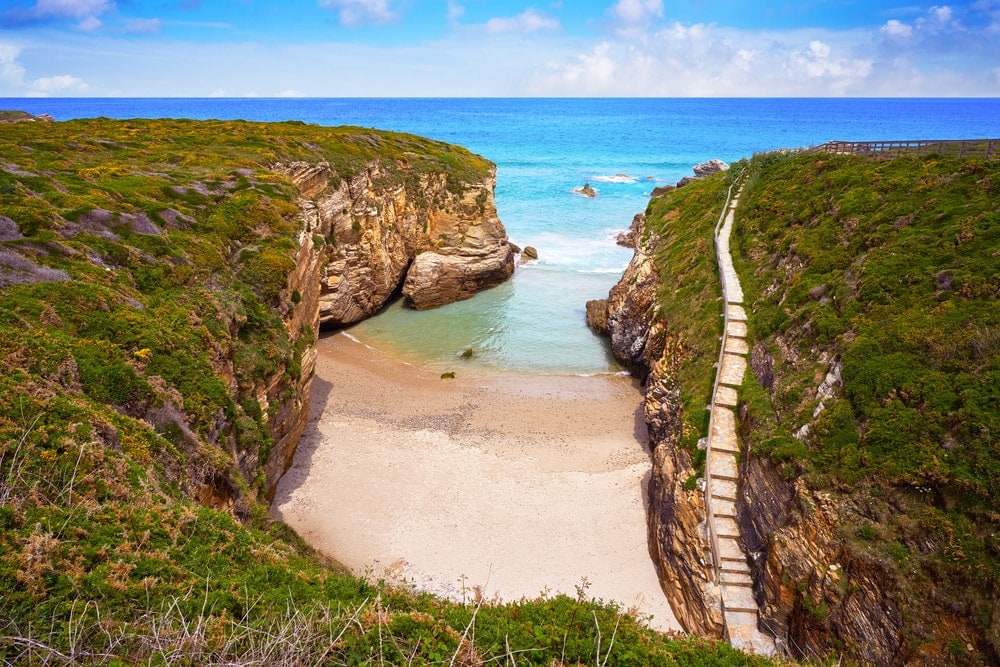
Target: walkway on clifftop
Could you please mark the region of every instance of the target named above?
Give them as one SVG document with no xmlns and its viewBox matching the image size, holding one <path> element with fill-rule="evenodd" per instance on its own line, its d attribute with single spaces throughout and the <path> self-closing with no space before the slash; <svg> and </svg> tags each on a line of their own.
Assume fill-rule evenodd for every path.
<svg viewBox="0 0 1000 667">
<path fill-rule="evenodd" d="M 759 654 L 772 655 L 776 652 L 774 638 L 758 631 L 759 610 L 752 593 L 752 581 L 747 559 L 740 545 L 740 531 L 736 513 L 739 473 L 735 409 L 738 404 L 738 389 L 746 372 L 748 351 L 747 334 L 747 315 L 743 306 L 743 292 L 730 255 L 729 241 L 739 195 L 739 191 L 728 201 L 715 234 L 716 251 L 723 291 L 725 323 L 712 399 L 705 471 L 705 501 L 709 534 L 714 564 L 715 583 L 719 585 L 725 637 L 734 647 Z"/>
</svg>

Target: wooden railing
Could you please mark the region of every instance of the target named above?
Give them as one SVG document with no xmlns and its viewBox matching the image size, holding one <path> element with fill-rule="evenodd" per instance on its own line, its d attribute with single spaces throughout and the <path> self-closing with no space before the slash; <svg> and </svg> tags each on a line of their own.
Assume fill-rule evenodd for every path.
<svg viewBox="0 0 1000 667">
<path fill-rule="evenodd" d="M 848 141 L 831 141 L 807 150 L 807 152 L 819 152 L 860 155 L 880 160 L 885 160 L 907 155 L 923 155 L 936 154 L 961 157 L 978 156 L 989 158 L 1000 158 L 1000 139 L 972 139 L 970 140 L 909 140 L 852 142 Z"/>
</svg>

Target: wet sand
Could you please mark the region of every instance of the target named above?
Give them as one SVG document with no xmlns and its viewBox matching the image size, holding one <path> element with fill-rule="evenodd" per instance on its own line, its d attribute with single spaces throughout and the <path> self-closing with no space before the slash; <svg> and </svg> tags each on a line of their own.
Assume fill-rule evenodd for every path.
<svg viewBox="0 0 1000 667">
<path fill-rule="evenodd" d="M 543 593 L 576 595 L 581 587 L 588 597 L 614 601 L 651 618 L 650 626 L 663 630 L 680 630 L 661 590 L 647 548 L 645 489 L 650 467 L 645 428 L 640 416 L 641 394 L 631 378 L 619 376 L 521 376 L 472 372 L 456 359 L 454 379 L 441 379 L 441 370 L 408 365 L 339 334 L 320 340 L 310 419 L 293 464 L 280 483 L 272 511 L 317 548 L 359 574 L 406 584 L 458 600 L 471 598 L 477 586 L 487 598 L 514 600 Z"/>
</svg>

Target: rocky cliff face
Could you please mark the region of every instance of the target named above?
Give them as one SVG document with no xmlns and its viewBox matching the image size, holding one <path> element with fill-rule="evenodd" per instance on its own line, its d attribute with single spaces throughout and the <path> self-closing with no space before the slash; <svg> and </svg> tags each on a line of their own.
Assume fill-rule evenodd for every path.
<svg viewBox="0 0 1000 667">
<path fill-rule="evenodd" d="M 588 302 L 587 307 L 588 324 L 596 331 L 610 336 L 613 353 L 637 377 L 645 379 L 664 350 L 663 326 L 655 321 L 656 292 L 659 279 L 652 256 L 659 239 L 648 237 L 642 238 L 640 234 L 633 234 L 634 253 L 621 280 L 610 290 L 608 299 Z"/>
<path fill-rule="evenodd" d="M 267 496 L 271 496 L 281 475 L 287 470 L 308 419 L 308 405 L 316 355 L 313 345 L 321 322 L 339 326 L 350 324 L 375 314 L 399 289 L 415 308 L 429 308 L 472 296 L 511 277 L 515 256 L 494 204 L 495 171 L 481 182 L 469 184 L 458 193 L 449 191 L 446 174 L 429 174 L 420 179 L 415 191 L 391 182 L 381 165 L 374 162 L 362 173 L 350 179 L 340 179 L 328 163 L 295 163 L 275 167 L 298 187 L 299 225 L 295 270 L 289 275 L 281 313 L 293 345 L 302 350 L 299 377 L 290 379 L 284 371 L 259 388 L 257 398 L 269 420 L 273 443 L 265 467 Z M 253 470 L 257 462 L 252 460 L 242 462 L 245 473 Z"/>
<path fill-rule="evenodd" d="M 706 555 L 708 544 L 704 532 L 705 510 L 700 491 L 685 487 L 685 483 L 695 472 L 690 454 L 680 446 L 682 431 L 680 389 L 676 376 L 677 364 L 681 349 L 665 324 L 656 317 L 656 295 L 660 279 L 652 257 L 660 240 L 642 230 L 643 217 L 637 216 L 633 235 L 635 252 L 621 280 L 610 291 L 608 299 L 588 302 L 587 313 L 591 327 L 609 335 L 615 356 L 637 376 L 645 379 L 644 418 L 647 424 L 653 461 L 648 491 L 650 503 L 648 513 L 650 549 L 664 591 L 678 620 L 686 631 L 706 636 L 722 637 L 722 618 L 717 606 L 706 605 L 711 573 Z"/>
<path fill-rule="evenodd" d="M 294 163 L 276 167 L 296 184 L 301 192 L 300 205 L 324 244 L 325 263 L 320 276 L 319 315 L 321 323 L 342 327 L 373 315 L 400 289 L 410 305 L 419 309 L 430 308 L 473 296 L 477 291 L 495 286 L 510 277 L 514 267 L 514 253 L 497 213 L 493 195 L 495 170 L 481 182 L 465 184 L 459 193 L 449 189 L 446 174 L 426 174 L 410 187 L 392 183 L 383 166 L 371 162 L 365 171 L 349 179 L 342 179 L 327 163 Z"/>
<path fill-rule="evenodd" d="M 847 653 L 869 664 L 889 665 L 907 661 L 902 611 L 892 598 L 895 584 L 880 559 L 855 552 L 842 538 L 837 526 L 861 524 L 865 519 L 850 502 L 835 494 L 810 489 L 803 479 L 788 481 L 770 461 L 750 455 L 743 465 L 741 502 L 738 508 L 741 533 L 752 560 L 756 597 L 762 602 L 762 621 L 791 655 L 806 657 L 837 651 Z"/>
<path fill-rule="evenodd" d="M 883 553 L 859 548 L 852 537 L 861 525 L 890 523 L 890 516 L 906 522 L 908 500 L 904 493 L 888 495 L 841 489 L 817 490 L 767 459 L 743 452 L 737 510 L 745 551 L 749 555 L 755 596 L 761 608 L 761 622 L 788 654 L 807 658 L 833 653 L 871 664 L 956 664 L 956 646 L 970 653 L 976 641 L 956 612 L 954 618 L 940 619 L 940 628 L 920 627 L 925 646 L 917 653 L 905 634 L 915 621 L 906 617 L 907 586 L 895 579 Z M 693 483 L 696 470 L 688 450 L 681 446 L 683 423 L 677 365 L 685 350 L 654 310 L 659 279 L 652 258 L 658 240 L 641 231 L 634 258 L 606 301 L 588 303 L 588 321 L 611 337 L 615 355 L 646 381 L 644 416 L 648 426 L 653 460 L 649 488 L 649 547 L 667 596 L 681 625 L 689 632 L 718 638 L 723 632 L 718 600 L 711 584 L 710 554 L 704 530 L 705 511 L 702 494 Z M 768 390 L 778 384 L 776 363 L 761 346 L 751 353 L 751 367 L 761 386 Z M 739 428 L 741 440 L 756 428 L 746 409 L 741 408 Z M 829 376 L 838 374 L 836 364 L 830 373 L 817 375 L 815 394 L 820 397 Z M 953 609 L 960 610 L 962 601 L 952 601 Z M 911 549 L 934 549 L 912 544 Z"/>
</svg>

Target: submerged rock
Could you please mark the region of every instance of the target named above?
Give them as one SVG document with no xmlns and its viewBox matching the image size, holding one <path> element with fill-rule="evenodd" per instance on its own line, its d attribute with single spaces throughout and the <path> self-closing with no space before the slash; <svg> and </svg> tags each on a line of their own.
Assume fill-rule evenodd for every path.
<svg viewBox="0 0 1000 667">
<path fill-rule="evenodd" d="M 576 188 L 572 192 L 583 195 L 589 198 L 595 198 L 597 194 L 595 189 L 588 183 L 585 183 L 582 187 Z"/>
</svg>

